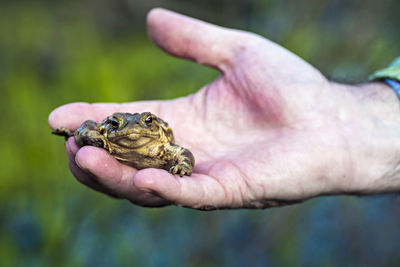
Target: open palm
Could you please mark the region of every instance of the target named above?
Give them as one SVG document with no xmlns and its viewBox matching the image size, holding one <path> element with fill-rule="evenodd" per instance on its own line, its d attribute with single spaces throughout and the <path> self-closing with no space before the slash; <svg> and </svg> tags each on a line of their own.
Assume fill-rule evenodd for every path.
<svg viewBox="0 0 400 267">
<path fill-rule="evenodd" d="M 114 112 L 152 112 L 166 120 L 173 129 L 178 144 L 192 151 L 196 159 L 193 176 L 180 178 L 160 169 L 137 170 L 120 163 L 102 149 L 88 146 L 78 149 L 72 138 L 66 143 L 71 170 L 78 180 L 94 189 L 113 196 L 124 198 L 142 206 L 159 206 L 171 204 L 201 209 L 228 208 L 263 208 L 300 201 L 318 195 L 332 193 L 337 176 L 342 178 L 350 163 L 346 147 L 346 139 L 337 133 L 339 128 L 337 102 L 347 101 L 341 89 L 328 81 L 314 68 L 293 54 L 272 42 L 250 33 L 221 28 L 162 9 L 155 9 L 148 16 L 149 34 L 156 44 L 172 55 L 192 60 L 221 70 L 221 75 L 217 80 L 201 89 L 194 95 L 167 101 L 151 101 L 120 104 L 96 104 L 76 103 L 65 105 L 53 111 L 48 120 L 52 128 L 63 126 L 75 129 L 86 119 L 99 121 Z M 335 166 L 327 171 L 328 164 Z"/>
</svg>

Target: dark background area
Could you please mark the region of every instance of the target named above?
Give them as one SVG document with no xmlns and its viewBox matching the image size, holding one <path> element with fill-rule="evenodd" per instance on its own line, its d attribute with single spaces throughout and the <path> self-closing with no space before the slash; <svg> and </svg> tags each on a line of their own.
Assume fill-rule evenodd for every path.
<svg viewBox="0 0 400 267">
<path fill-rule="evenodd" d="M 0 1 L 0 74 L 1 104 L 0 163 L 0 261 L 2 266 L 336 266 L 400 266 L 400 260 L 400 198 L 395 195 L 363 197 L 328 197 L 313 199 L 302 204 L 276 209 L 202 212 L 176 207 L 157 209 L 135 207 L 126 201 L 112 199 L 88 189 L 77 182 L 69 171 L 62 141 L 51 134 L 46 120 L 51 110 L 62 104 L 78 101 L 97 102 L 124 102 L 148 99 L 169 99 L 193 93 L 219 75 L 216 71 L 166 55 L 151 43 L 146 34 L 145 16 L 151 8 L 161 6 L 223 26 L 255 32 L 280 44 L 311 63 L 332 80 L 350 83 L 365 82 L 370 73 L 389 64 L 396 56 L 400 56 L 400 1 L 317 0 L 303 1 L 208 0 L 204 1 L 162 0 L 157 1 L 135 0 L 87 0 L 83 1 Z"/>
</svg>

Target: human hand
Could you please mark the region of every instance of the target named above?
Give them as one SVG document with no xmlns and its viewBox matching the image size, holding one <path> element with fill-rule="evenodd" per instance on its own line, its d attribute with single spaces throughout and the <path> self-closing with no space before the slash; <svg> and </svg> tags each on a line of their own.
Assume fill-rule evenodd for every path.
<svg viewBox="0 0 400 267">
<path fill-rule="evenodd" d="M 96 190 L 114 196 L 127 199 L 136 204 L 144 206 L 161 206 L 171 204 L 200 209 L 231 208 L 263 208 L 302 201 L 315 196 L 331 194 L 388 192 L 398 188 L 399 182 L 386 187 L 382 180 L 388 181 L 397 175 L 397 142 L 391 143 L 400 136 L 398 128 L 392 125 L 399 125 L 399 107 L 391 90 L 383 85 L 375 84 L 367 85 L 362 88 L 331 83 L 314 68 L 292 53 L 272 42 L 250 33 L 222 28 L 161 9 L 154 9 L 148 16 L 149 35 L 157 45 L 170 54 L 213 67 L 221 71 L 221 77 L 192 95 L 168 101 L 150 101 L 121 104 L 96 104 L 76 103 L 63 106 L 53 111 L 49 117 L 49 124 L 54 129 L 63 125 L 74 130 L 86 119 L 98 121 L 115 112 L 138 112 L 149 111 L 166 120 L 173 130 L 178 144 L 191 150 L 196 158 L 193 176 L 181 178 L 159 169 L 149 169 L 137 170 L 118 162 L 103 149 L 87 146 L 79 149 L 71 137 L 66 144 L 71 171 L 79 181 Z M 371 99 L 371 93 L 380 97 Z"/>
</svg>

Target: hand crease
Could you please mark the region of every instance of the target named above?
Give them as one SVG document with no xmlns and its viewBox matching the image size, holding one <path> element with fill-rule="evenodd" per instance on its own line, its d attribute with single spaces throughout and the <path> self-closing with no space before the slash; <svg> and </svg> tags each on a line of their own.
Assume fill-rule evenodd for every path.
<svg viewBox="0 0 400 267">
<path fill-rule="evenodd" d="M 229 161 L 232 165 L 238 172 L 244 184 L 245 189 L 239 189 L 239 191 L 241 195 L 241 202 L 242 206 L 247 198 L 251 201 L 255 200 L 255 197 L 253 192 L 250 191 L 251 187 L 247 180 L 247 176 L 241 169 L 237 164 L 232 161 Z M 247 195 L 247 193 L 250 193 L 250 195 Z M 245 191 L 247 192 L 244 192 Z"/>
</svg>

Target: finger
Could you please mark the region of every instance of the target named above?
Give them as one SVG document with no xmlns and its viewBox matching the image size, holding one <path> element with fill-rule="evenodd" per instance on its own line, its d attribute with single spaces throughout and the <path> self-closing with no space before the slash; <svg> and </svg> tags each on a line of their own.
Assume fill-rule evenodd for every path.
<svg viewBox="0 0 400 267">
<path fill-rule="evenodd" d="M 157 114 L 159 109 L 159 101 L 141 101 L 139 102 L 130 103 L 124 104 L 119 104 L 111 103 L 113 104 L 99 103 L 94 104 L 84 103 L 73 103 L 61 106 L 56 109 L 49 114 L 48 122 L 51 128 L 55 129 L 62 126 L 71 129 L 75 129 L 79 127 L 83 121 L 88 120 L 93 120 L 98 122 L 102 120 L 108 116 L 116 112 L 128 112 L 133 113 L 137 112 L 139 113 L 147 111 Z"/>
<path fill-rule="evenodd" d="M 161 48 L 172 55 L 192 60 L 196 62 L 214 67 L 225 72 L 228 68 L 237 51 L 242 45 L 243 38 L 238 38 L 244 34 L 239 31 L 227 29 L 185 16 L 174 12 L 159 8 L 156 8 L 149 12 L 147 19 L 148 30 L 150 38 Z"/>
<path fill-rule="evenodd" d="M 78 166 L 84 171 L 93 175 L 97 183 L 101 185 L 114 195 L 124 198 L 126 198 L 136 204 L 146 206 L 156 206 L 167 205 L 169 202 L 145 190 L 141 190 L 134 185 L 133 178 L 138 171 L 131 167 L 120 163 L 103 149 L 91 146 L 86 146 L 81 148 L 76 155 L 75 160 Z"/>
<path fill-rule="evenodd" d="M 73 137 L 70 137 L 67 141 L 65 145 L 66 147 L 66 151 L 68 156 L 70 160 L 74 161 L 76 153 L 78 152 L 79 148 L 76 144 Z"/>
<path fill-rule="evenodd" d="M 96 191 L 103 193 L 112 197 L 119 197 L 108 190 L 103 186 L 96 181 L 95 177 L 91 174 L 82 170 L 73 160 L 69 160 L 69 166 L 72 173 L 76 178 L 79 182 L 87 186 Z"/>
<path fill-rule="evenodd" d="M 69 163 L 71 171 L 78 181 L 87 186 L 97 191 L 108 195 L 112 197 L 122 197 L 115 192 L 111 191 L 105 186 L 98 182 L 98 178 L 91 173 L 83 171 L 75 162 L 75 157 L 79 149 L 75 142 L 73 138 L 69 138 L 66 144 L 66 148 L 69 159 Z M 160 198 L 156 198 L 151 195 L 151 193 L 146 192 L 141 195 L 147 196 L 145 198 L 148 202 L 136 203 L 134 204 L 140 204 L 144 206 L 163 206 L 167 204 L 164 200 L 160 201 Z M 135 199 L 130 201 L 135 202 Z"/>
<path fill-rule="evenodd" d="M 176 205 L 206 210 L 229 206 L 230 203 L 226 203 L 227 199 L 226 194 L 222 186 L 214 179 L 206 175 L 194 174 L 190 177 L 186 176 L 182 178 L 170 174 L 165 171 L 161 171 L 154 169 L 144 169 L 137 173 L 134 178 L 135 185 L 142 190 L 148 190 L 156 194 L 165 199 L 170 201 Z"/>
<path fill-rule="evenodd" d="M 67 140 L 66 145 L 66 150 L 69 160 L 69 166 L 71 171 L 78 181 L 83 184 L 97 191 L 104 193 L 113 197 L 117 197 L 107 190 L 105 187 L 98 183 L 93 175 L 89 173 L 84 171 L 76 164 L 75 159 L 76 153 L 78 152 L 79 148 L 76 144 L 73 137 L 72 139 L 72 137 Z"/>
</svg>

